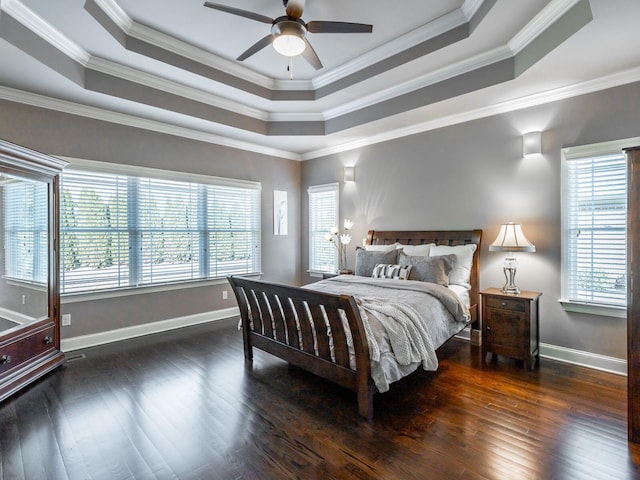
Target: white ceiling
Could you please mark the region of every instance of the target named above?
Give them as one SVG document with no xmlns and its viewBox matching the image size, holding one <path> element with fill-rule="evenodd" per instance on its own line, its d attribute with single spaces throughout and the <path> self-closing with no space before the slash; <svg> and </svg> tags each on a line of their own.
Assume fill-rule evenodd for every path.
<svg viewBox="0 0 640 480">
<path fill-rule="evenodd" d="M 287 70 L 289 60 L 268 47 L 240 63 L 234 58 L 270 32 L 270 25 L 204 7 L 201 0 L 0 0 L 0 98 L 296 159 L 305 159 L 475 118 L 640 80 L 640 0 L 455 0 L 386 2 L 366 0 L 307 0 L 302 20 L 342 21 L 373 24 L 372 34 L 307 34 L 325 67 L 317 72 L 300 57 L 292 59 L 293 80 Z M 281 0 L 218 0 L 222 4 L 276 18 L 285 13 Z"/>
</svg>

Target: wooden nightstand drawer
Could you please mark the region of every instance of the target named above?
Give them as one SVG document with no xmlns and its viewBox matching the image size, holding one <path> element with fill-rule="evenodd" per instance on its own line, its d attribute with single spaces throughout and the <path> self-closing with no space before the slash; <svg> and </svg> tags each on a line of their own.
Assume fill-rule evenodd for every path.
<svg viewBox="0 0 640 480">
<path fill-rule="evenodd" d="M 515 300 L 500 298 L 491 297 L 487 297 L 486 301 L 489 308 L 503 309 L 520 312 L 525 312 L 526 308 L 526 303 L 521 300 Z"/>
</svg>

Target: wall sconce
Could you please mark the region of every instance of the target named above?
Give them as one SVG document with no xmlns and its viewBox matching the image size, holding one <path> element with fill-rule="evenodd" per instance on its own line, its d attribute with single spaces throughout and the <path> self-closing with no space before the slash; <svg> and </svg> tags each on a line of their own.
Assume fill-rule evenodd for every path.
<svg viewBox="0 0 640 480">
<path fill-rule="evenodd" d="M 542 131 L 536 131 L 534 132 L 528 132 L 523 135 L 523 156 L 525 156 L 542 153 Z"/>
<path fill-rule="evenodd" d="M 355 167 L 353 166 L 345 166 L 344 169 L 344 182 L 354 182 L 355 180 Z"/>
<path fill-rule="evenodd" d="M 506 282 L 501 291 L 506 294 L 517 294 L 521 292 L 515 284 L 515 279 L 517 262 L 513 252 L 535 252 L 536 248 L 524 235 L 520 224 L 509 223 L 501 225 L 500 230 L 496 239 L 489 247 L 489 251 L 507 252 L 503 267 Z"/>
</svg>

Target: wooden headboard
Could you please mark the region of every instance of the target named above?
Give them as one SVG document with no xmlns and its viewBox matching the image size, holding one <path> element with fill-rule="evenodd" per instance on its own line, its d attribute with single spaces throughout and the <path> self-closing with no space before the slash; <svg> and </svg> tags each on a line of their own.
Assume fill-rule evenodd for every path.
<svg viewBox="0 0 640 480">
<path fill-rule="evenodd" d="M 473 258 L 470 280 L 471 287 L 470 294 L 470 302 L 472 306 L 472 313 L 474 323 L 478 320 L 479 290 L 479 261 L 482 232 L 482 230 L 475 229 L 473 230 L 439 231 L 393 231 L 371 230 L 367 233 L 366 245 L 383 245 L 396 243 L 415 245 L 434 243 L 437 245 L 447 245 L 451 246 L 468 244 L 472 243 L 478 245 Z M 477 325 L 472 328 L 478 328 Z"/>
</svg>

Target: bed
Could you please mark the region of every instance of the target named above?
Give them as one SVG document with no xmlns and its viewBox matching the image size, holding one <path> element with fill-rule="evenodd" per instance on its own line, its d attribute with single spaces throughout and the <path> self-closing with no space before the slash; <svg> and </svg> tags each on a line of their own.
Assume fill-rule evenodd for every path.
<svg viewBox="0 0 640 480">
<path fill-rule="evenodd" d="M 437 368 L 436 349 L 466 326 L 476 324 L 478 320 L 479 255 L 482 230 L 450 231 L 372 231 L 367 232 L 366 246 L 356 250 L 356 275 L 341 275 L 301 287 L 287 286 L 239 276 L 228 277 L 240 309 L 245 361 L 252 363 L 254 347 L 260 349 L 357 393 L 358 414 L 368 419 L 373 418 L 373 395 L 388 388 L 389 384 L 417 369 L 421 365 L 429 371 Z M 398 272 L 399 265 L 372 264 L 376 259 L 393 257 L 393 250 L 405 270 L 419 276 L 403 280 L 392 278 L 371 278 L 368 268 L 381 272 Z M 430 281 L 432 271 L 445 269 L 451 282 L 462 272 L 464 288 L 455 290 L 444 281 Z M 426 264 L 438 265 L 438 269 L 430 267 L 425 277 L 422 273 Z M 424 322 L 427 314 L 438 317 L 437 322 Z M 418 342 L 409 345 L 406 338 Z M 435 329 L 426 325 L 439 324 Z"/>
</svg>

